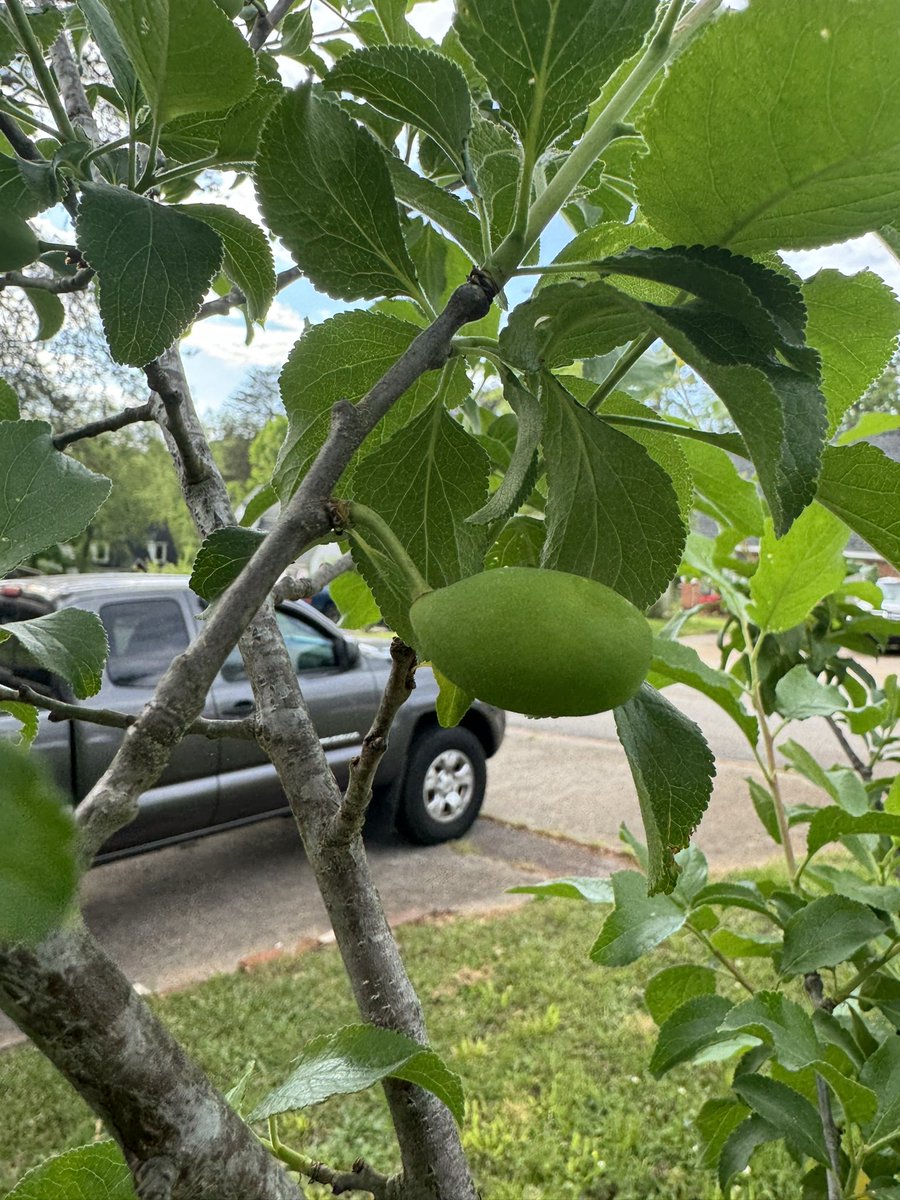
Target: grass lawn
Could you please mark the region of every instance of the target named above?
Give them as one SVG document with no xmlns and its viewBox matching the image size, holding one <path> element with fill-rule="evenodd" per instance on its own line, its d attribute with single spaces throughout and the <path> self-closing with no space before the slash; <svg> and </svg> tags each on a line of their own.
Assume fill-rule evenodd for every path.
<svg viewBox="0 0 900 1200">
<path fill-rule="evenodd" d="M 485 1200 L 646 1200 L 714 1200 L 714 1177 L 697 1169 L 692 1117 L 708 1090 L 725 1079 L 723 1066 L 679 1067 L 657 1084 L 646 1069 L 656 1030 L 642 1005 L 642 986 L 652 973 L 676 959 L 665 949 L 629 968 L 609 971 L 585 958 L 604 911 L 578 903 L 550 899 L 499 916 L 401 928 L 398 937 L 425 1006 L 433 1045 L 462 1076 L 468 1102 L 463 1138 Z M 152 1001 L 162 1017 L 222 1088 L 234 1083 L 252 1057 L 259 1066 L 249 1098 L 253 1102 L 282 1079 L 303 1041 L 356 1019 L 337 953 L 330 949 L 278 961 L 254 973 L 228 976 Z M 98 1126 L 93 1115 L 36 1050 L 23 1048 L 0 1055 L 0 1196 L 25 1169 L 49 1153 L 92 1139 Z M 323 1161 L 345 1166 L 361 1154 L 382 1170 L 394 1169 L 396 1158 L 381 1090 L 323 1104 L 283 1123 L 283 1139 Z M 783 1200 L 798 1195 L 797 1175 L 785 1155 L 771 1147 L 746 1180 L 746 1200 Z"/>
<path fill-rule="evenodd" d="M 719 615 L 708 613 L 697 613 L 688 619 L 679 633 L 679 638 L 689 637 L 693 635 L 708 633 L 719 633 L 725 622 L 725 618 Z M 660 618 L 648 618 L 654 633 L 658 633 L 668 622 Z"/>
</svg>

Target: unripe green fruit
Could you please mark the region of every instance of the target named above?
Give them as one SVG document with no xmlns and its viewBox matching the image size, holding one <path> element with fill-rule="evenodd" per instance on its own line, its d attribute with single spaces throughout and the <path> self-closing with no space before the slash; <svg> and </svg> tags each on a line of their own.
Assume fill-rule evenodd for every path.
<svg viewBox="0 0 900 1200">
<path fill-rule="evenodd" d="M 545 569 L 514 567 L 489 570 L 419 597 L 410 607 L 410 620 L 418 641 L 417 650 L 460 688 L 488 703 L 532 716 L 584 715 L 609 710 L 627 701 L 638 690 L 650 667 L 652 634 L 647 620 L 630 602 L 606 586 L 580 576 Z"/>
<path fill-rule="evenodd" d="M 0 271 L 17 270 L 31 263 L 38 257 L 40 250 L 38 240 L 28 224 L 13 211 L 0 212 Z"/>
</svg>

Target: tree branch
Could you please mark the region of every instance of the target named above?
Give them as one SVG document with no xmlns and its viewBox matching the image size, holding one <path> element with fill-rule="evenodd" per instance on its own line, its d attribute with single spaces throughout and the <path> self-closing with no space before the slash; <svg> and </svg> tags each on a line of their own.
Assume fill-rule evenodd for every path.
<svg viewBox="0 0 900 1200">
<path fill-rule="evenodd" d="M 289 12 L 297 0 L 277 0 L 265 16 L 261 12 L 255 20 L 250 37 L 251 48 L 255 51 L 259 51 L 263 46 L 265 42 L 281 21 Z"/>
<path fill-rule="evenodd" d="M 186 427 L 183 414 L 183 380 L 166 370 L 160 358 L 145 366 L 144 371 L 148 384 L 161 401 L 165 412 L 165 424 L 178 448 L 188 483 L 193 485 L 201 483 L 209 477 L 209 463 L 198 452 L 189 431 Z"/>
<path fill-rule="evenodd" d="M 144 404 L 127 408 L 112 416 L 88 423 L 81 427 L 53 436 L 53 445 L 59 451 L 80 440 L 96 437 L 104 433 L 116 431 L 131 424 L 155 420 L 154 403 L 149 399 Z"/>
<path fill-rule="evenodd" d="M 96 145 L 100 140 L 100 135 L 84 89 L 79 71 L 65 34 L 61 32 L 51 48 L 50 57 L 59 86 L 66 112 L 74 127 L 82 132 L 89 142 Z"/>
<path fill-rule="evenodd" d="M 872 779 L 872 769 L 861 759 L 852 746 L 838 723 L 829 715 L 826 721 L 848 758 L 852 766 L 862 779 L 867 782 Z"/>
<path fill-rule="evenodd" d="M 194 322 L 218 315 L 225 315 L 233 308 L 245 303 L 246 297 L 240 288 L 233 287 L 226 295 L 203 304 L 200 308 Z M 279 272 L 276 278 L 276 292 L 279 292 L 303 276 L 303 271 L 297 267 L 292 267 Z"/>
<path fill-rule="evenodd" d="M 0 1006 L 50 1059 L 101 1118 L 122 1149 L 142 1197 L 161 1194 L 150 1190 L 165 1170 L 171 1200 L 245 1200 L 253 1196 L 269 1200 L 300 1200 L 301 1191 L 194 1063 L 80 922 L 53 933 L 38 946 L 0 946 Z"/>
<path fill-rule="evenodd" d="M 77 270 L 72 276 L 27 275 L 19 271 L 11 271 L 0 275 L 0 291 L 10 287 L 17 287 L 50 292 L 56 294 L 67 294 L 85 290 L 89 285 L 94 276 L 94 272 L 90 267 Z"/>
<path fill-rule="evenodd" d="M 333 562 L 324 564 L 310 576 L 306 577 L 287 573 L 278 580 L 273 589 L 272 596 L 275 605 L 285 600 L 302 600 L 310 598 L 326 587 L 335 579 L 354 568 L 353 558 L 349 553 L 345 553 Z"/>
<path fill-rule="evenodd" d="M 59 722 L 73 720 L 101 726 L 127 730 L 135 724 L 137 717 L 120 711 L 72 704 L 47 696 L 26 685 L 13 688 L 0 685 L 0 700 L 29 704 L 50 714 L 50 720 Z M 245 739 L 256 739 L 256 721 L 254 716 L 238 720 L 214 719 L 197 717 L 187 729 L 185 734 L 193 734 L 215 739 L 230 737 Z"/>
<path fill-rule="evenodd" d="M 396 636 L 391 643 L 391 669 L 372 726 L 364 739 L 361 753 L 351 761 L 349 781 L 335 823 L 334 835 L 337 841 L 347 843 L 361 834 L 372 793 L 372 784 L 378 767 L 387 748 L 387 739 L 396 714 L 415 688 L 416 652 Z"/>
</svg>

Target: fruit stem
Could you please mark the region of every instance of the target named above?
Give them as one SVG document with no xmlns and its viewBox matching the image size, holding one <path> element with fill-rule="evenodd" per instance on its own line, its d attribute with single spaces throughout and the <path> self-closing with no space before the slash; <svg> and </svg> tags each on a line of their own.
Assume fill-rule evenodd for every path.
<svg viewBox="0 0 900 1200">
<path fill-rule="evenodd" d="M 346 530 L 352 542 L 355 529 L 360 533 L 360 541 L 366 541 L 362 535 L 367 533 L 376 538 L 403 576 L 408 586 L 410 595 L 410 603 L 432 590 L 412 560 L 407 551 L 387 522 L 376 512 L 367 506 L 356 502 L 349 502 L 346 506 Z"/>
</svg>

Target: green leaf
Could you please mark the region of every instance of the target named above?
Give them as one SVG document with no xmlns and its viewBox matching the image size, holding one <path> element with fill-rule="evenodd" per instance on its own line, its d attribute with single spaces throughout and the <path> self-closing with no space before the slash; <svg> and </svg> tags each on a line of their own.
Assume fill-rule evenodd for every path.
<svg viewBox="0 0 900 1200">
<path fill-rule="evenodd" d="M 139 367 L 147 364 L 172 345 L 193 319 L 222 260 L 222 241 L 207 225 L 175 209 L 118 188 L 85 183 L 79 210 L 78 229 L 79 248 L 97 272 L 99 282 L 99 306 L 112 357 L 116 362 Z"/>
<path fill-rule="evenodd" d="M 192 590 L 204 600 L 213 601 L 235 580 L 264 540 L 265 534 L 238 526 L 229 526 L 214 531 L 202 544 L 197 554 L 189 582 Z"/>
<path fill-rule="evenodd" d="M 475 701 L 475 697 L 465 692 L 440 672 L 437 668 L 433 668 L 433 672 L 439 687 L 439 692 L 436 704 L 436 710 L 439 724 L 446 729 L 457 725 Z"/>
<path fill-rule="evenodd" d="M 644 992 L 644 1002 L 655 1023 L 660 1027 L 678 1009 L 688 1001 L 700 996 L 708 996 L 716 993 L 716 972 L 710 968 L 696 965 L 682 964 L 662 969 L 649 980 Z"/>
<path fill-rule="evenodd" d="M 587 284 L 567 283 L 544 288 L 534 298 L 516 308 L 500 337 L 501 350 L 508 361 L 530 372 L 608 353 L 616 346 L 652 330 L 708 383 L 725 405 L 743 437 L 776 520 L 776 526 L 782 533 L 814 496 L 826 426 L 824 400 L 805 360 L 806 351 L 795 351 L 803 365 L 802 371 L 776 360 L 776 344 L 766 349 L 759 336 L 740 320 L 702 299 L 671 308 L 642 302 L 600 280 Z M 713 277 L 726 272 L 718 267 Z"/>
<path fill-rule="evenodd" d="M 733 1081 L 733 1087 L 738 1096 L 756 1113 L 776 1128 L 789 1144 L 804 1154 L 828 1165 L 828 1158 L 820 1119 L 816 1110 L 805 1098 L 786 1085 L 774 1079 L 750 1073 Z"/>
<path fill-rule="evenodd" d="M 341 313 L 320 324 L 311 326 L 295 345 L 279 379 L 281 395 L 289 420 L 288 432 L 276 465 L 273 484 L 283 502 L 292 495 L 327 436 L 332 408 L 341 399 L 357 403 L 407 349 L 422 330 L 410 323 L 369 309 Z M 363 453 L 370 453 L 418 414 L 435 395 L 435 376 L 426 374 L 398 399 L 363 445 Z M 466 389 L 448 398 L 455 404 L 464 400 L 468 387 L 462 371 L 452 379 L 455 387 Z"/>
<path fill-rule="evenodd" d="M 685 925 L 686 912 L 665 895 L 648 895 L 646 877 L 635 871 L 626 870 L 614 873 L 611 879 L 616 907 L 606 918 L 600 933 L 590 951 L 591 960 L 606 966 L 624 966 L 634 961 L 667 939 Z"/>
<path fill-rule="evenodd" d="M 836 686 L 821 684 L 806 664 L 799 664 L 779 679 L 775 687 L 776 709 L 782 717 L 794 720 L 802 720 L 817 716 L 831 716 L 848 705 L 847 699 Z"/>
<path fill-rule="evenodd" d="M 674 1067 L 691 1060 L 702 1051 L 718 1043 L 731 1040 L 730 1035 L 721 1033 L 720 1029 L 723 1019 L 732 1007 L 732 1001 L 718 995 L 697 995 L 679 1007 L 661 1025 L 649 1066 L 652 1073 L 657 1080 Z"/>
<path fill-rule="evenodd" d="M 522 164 L 522 149 L 506 125 L 475 110 L 473 117 L 473 125 L 468 148 L 469 158 L 478 192 L 482 197 L 493 244 L 499 244 L 511 228 L 515 211 L 518 180 Z"/>
<path fill-rule="evenodd" d="M 35 164 L 23 159 L 0 154 L 0 205 L 4 211 L 26 219 L 33 217 L 56 202 L 58 198 L 49 164 Z"/>
<path fill-rule="evenodd" d="M 892 0 L 873 0 L 862 5 L 841 0 L 799 0 L 788 7 L 776 0 L 755 0 L 746 12 L 724 14 L 672 64 L 641 126 L 650 152 L 635 164 L 639 201 L 646 219 L 674 242 L 728 245 L 749 254 L 772 249 L 799 249 L 828 244 L 874 229 L 891 220 L 900 206 L 900 168 L 896 155 L 896 132 L 900 122 L 900 100 L 894 87 L 896 10 Z M 747 80 L 752 80 L 752 113 L 747 110 Z"/>
<path fill-rule="evenodd" d="M 608 878 L 581 877 L 564 877 L 533 884 L 519 885 L 506 889 L 510 893 L 581 900 L 596 904 L 611 904 L 614 900 L 612 885 Z"/>
<path fill-rule="evenodd" d="M 23 293 L 30 303 L 38 319 L 38 328 L 34 339 L 39 341 L 52 339 L 62 328 L 65 318 L 65 309 L 59 297 L 53 293 L 42 289 L 27 288 L 23 289 Z"/>
<path fill-rule="evenodd" d="M 759 991 L 753 998 L 733 1007 L 723 1020 L 720 1027 L 724 1031 L 748 1033 L 773 1046 L 776 1056 L 783 1066 L 792 1071 L 799 1070 L 820 1058 L 822 1053 L 810 1016 L 805 1010 L 779 992 Z"/>
<path fill-rule="evenodd" d="M 749 613 L 751 620 L 766 632 L 783 632 L 801 623 L 815 604 L 839 586 L 846 573 L 843 552 L 848 536 L 846 528 L 820 506 L 813 504 L 799 516 L 785 535 L 777 539 L 770 521 L 767 525 L 759 548 L 759 565 L 750 583 L 751 603 Z"/>
<path fill-rule="evenodd" d="M 648 682 L 657 690 L 671 683 L 683 683 L 706 695 L 734 720 L 753 746 L 759 737 L 757 719 L 745 711 L 741 702 L 742 690 L 737 680 L 727 672 L 716 670 L 705 663 L 694 648 L 682 642 L 655 635 L 653 642 L 653 657 Z"/>
<path fill-rule="evenodd" d="M 416 295 L 415 272 L 402 236 L 396 203 L 384 154 L 372 135 L 329 99 L 313 93 L 307 84 L 284 96 L 266 124 L 257 154 L 256 181 L 259 203 L 269 228 L 280 237 L 314 285 L 337 299 L 350 300 L 399 295 Z"/>
<path fill-rule="evenodd" d="M 900 464 L 890 459 L 878 448 L 866 442 L 845 447 L 826 447 L 817 496 L 818 501 L 836 515 L 900 571 Z"/>
<path fill-rule="evenodd" d="M 501 484 L 482 508 L 468 518 L 470 522 L 480 525 L 507 518 L 515 513 L 531 492 L 535 479 L 534 462 L 543 429 L 543 412 L 539 400 L 521 384 L 511 372 L 501 370 L 504 397 L 517 416 L 515 447 Z"/>
<path fill-rule="evenodd" d="M 0 378 L 0 422 L 15 421 L 19 420 L 19 401 L 16 392 L 6 380 Z"/>
<path fill-rule="evenodd" d="M 21 727 L 15 744 L 28 750 L 39 733 L 39 721 L 38 710 L 30 704 L 3 700 L 0 704 L 0 711 L 5 712 L 18 721 Z"/>
<path fill-rule="evenodd" d="M 792 766 L 816 786 L 826 791 L 841 808 L 854 815 L 861 815 L 869 812 L 869 803 L 865 788 L 857 773 L 850 768 L 836 767 L 825 770 L 814 756 L 800 744 L 792 740 L 788 740 L 780 745 L 779 749 Z"/>
<path fill-rule="evenodd" d="M 870 907 L 889 912 L 900 912 L 900 888 L 890 884 L 882 885 L 868 883 L 864 878 L 854 872 L 823 864 L 819 864 L 806 870 L 807 876 L 828 890 L 858 901 Z M 860 833 L 884 833 L 888 831 L 882 827 L 877 829 L 861 829 Z M 877 813 L 882 816 L 891 814 Z"/>
<path fill-rule="evenodd" d="M 763 513 L 756 485 L 752 480 L 742 477 L 731 457 L 722 449 L 691 439 L 683 439 L 682 448 L 693 477 L 694 487 L 699 494 L 706 510 L 723 525 L 733 527 L 745 535 L 762 536 L 764 522 Z"/>
<path fill-rule="evenodd" d="M 781 947 L 781 939 L 779 935 L 759 934 L 739 932 L 726 928 L 717 928 L 711 935 L 710 939 L 715 949 L 732 958 L 764 958 L 773 956 Z"/>
<path fill-rule="evenodd" d="M 248 500 L 239 524 L 243 527 L 250 527 L 266 512 L 278 502 L 278 497 L 272 484 L 266 484 L 258 489 Z"/>
<path fill-rule="evenodd" d="M 260 134 L 266 120 L 285 90 L 275 81 L 260 78 L 250 94 L 224 111 L 193 114 L 177 118 L 166 125 L 162 132 L 160 144 L 167 157 L 179 162 L 189 163 L 212 158 L 223 164 L 252 164 L 255 159 Z"/>
<path fill-rule="evenodd" d="M 256 78 L 255 58 L 247 42 L 212 0 L 105 0 L 104 6 L 133 67 L 156 121 L 161 124 L 176 116 L 227 108 L 250 93 Z"/>
<path fill-rule="evenodd" d="M 677 496 L 681 516 L 686 525 L 690 522 L 695 500 L 693 476 L 682 446 L 691 439 L 680 439 L 665 432 L 657 432 L 631 425 L 619 425 L 619 430 L 643 446 L 652 459 L 664 470 L 671 480 Z M 653 409 L 639 402 L 622 392 L 614 392 L 603 402 L 598 410 L 598 415 L 604 418 L 623 416 L 658 419 L 659 414 Z"/>
<path fill-rule="evenodd" d="M 835 966 L 849 958 L 869 941 L 885 932 L 885 926 L 869 908 L 858 902 L 839 896 L 831 895 L 812 901 L 790 918 L 785 927 L 783 954 L 779 970 L 783 976 L 803 974 L 824 967 Z"/>
<path fill-rule="evenodd" d="M 340 92 L 346 91 L 367 101 L 385 115 L 414 126 L 434 139 L 462 173 L 465 169 L 464 150 L 472 124 L 471 109 L 472 101 L 464 74 L 455 63 L 435 52 L 410 46 L 392 45 L 352 52 L 340 58 L 324 80 L 324 87 Z"/>
<path fill-rule="evenodd" d="M 106 5 L 106 0 L 79 0 L 79 7 L 85 18 L 92 38 L 97 45 L 110 72 L 117 91 L 129 114 L 136 115 L 141 102 L 140 85 L 133 65 Z"/>
<path fill-rule="evenodd" d="M 864 1125 L 874 1117 L 877 1110 L 877 1100 L 874 1092 L 847 1075 L 831 1062 L 820 1060 L 812 1064 L 811 1070 L 822 1077 L 828 1084 L 841 1102 L 847 1122 Z"/>
<path fill-rule="evenodd" d="M 759 888 L 753 883 L 739 882 L 741 883 L 714 883 L 703 888 L 694 898 L 693 904 L 697 907 L 707 906 L 739 907 L 771 917 L 771 913 Z"/>
<path fill-rule="evenodd" d="M 481 230 L 478 220 L 466 205 L 454 194 L 424 178 L 407 166 L 403 160 L 393 155 L 388 155 L 387 163 L 396 196 L 399 200 L 426 216 L 457 241 L 475 263 L 483 257 Z"/>
<path fill-rule="evenodd" d="M 534 517 L 519 515 L 509 520 L 503 527 L 485 555 L 485 569 L 492 569 L 505 566 L 539 566 L 544 543 L 546 528 L 544 521 Z"/>
<path fill-rule="evenodd" d="M 627 756 L 639 799 L 649 853 L 648 886 L 650 893 L 671 891 L 679 877 L 674 855 L 687 845 L 709 802 L 715 770 L 713 757 L 698 726 L 646 683 L 631 700 L 614 710 L 617 733 Z"/>
<path fill-rule="evenodd" d="M 372 508 L 387 522 L 429 584 L 436 589 L 481 570 L 486 541 L 486 529 L 469 524 L 465 518 L 483 503 L 487 490 L 489 460 L 477 441 L 450 417 L 439 395 L 431 405 L 359 463 L 353 477 L 353 498 Z M 357 533 L 352 537 L 355 560 L 374 593 L 389 624 L 411 644 L 416 644 L 407 625 L 408 595 L 391 587 L 390 579 L 361 544 Z"/>
<path fill-rule="evenodd" d="M 75 828 L 68 803 L 45 772 L 40 763 L 6 741 L 0 740 L 0 943 L 38 942 L 60 923 L 74 898 L 77 880 Z"/>
<path fill-rule="evenodd" d="M 641 608 L 657 599 L 675 573 L 684 543 L 685 530 L 672 480 L 642 446 L 578 404 L 554 376 L 543 375 L 541 395 L 545 415 L 544 452 L 548 483 L 547 536 L 541 565 L 590 577 L 615 589 Z"/>
<path fill-rule="evenodd" d="M 224 247 L 222 269 L 228 278 L 243 292 L 247 299 L 247 315 L 250 320 L 262 322 L 275 296 L 277 286 L 272 251 L 267 237 L 260 227 L 243 215 L 225 205 L 190 204 L 177 207 L 178 211 L 202 221 L 218 234 Z"/>
<path fill-rule="evenodd" d="M 109 1139 L 74 1148 L 53 1156 L 28 1172 L 8 1195 L 8 1200 L 138 1200 L 133 1184 L 133 1177 L 118 1146 Z"/>
<path fill-rule="evenodd" d="M 81 700 L 94 695 L 100 690 L 103 669 L 108 653 L 108 642 L 102 622 L 96 614 L 74 608 L 65 608 L 43 616 L 0 626 L 0 662 L 4 661 L 7 651 L 2 644 L 15 641 L 32 663 L 60 677 L 71 685 L 76 696 Z"/>
<path fill-rule="evenodd" d="M 411 253 L 421 287 L 436 312 L 442 312 L 455 289 L 467 280 L 472 268 L 471 260 L 457 244 L 445 237 L 431 225 L 414 221 L 407 227 Z M 500 309 L 494 304 L 485 317 L 466 325 L 466 335 L 495 338 L 499 329 Z M 395 301 L 392 303 L 409 305 L 410 301 Z M 420 320 L 424 326 L 429 323 L 423 315 Z"/>
<path fill-rule="evenodd" d="M 874 811 L 855 815 L 838 806 L 828 806 L 817 811 L 811 819 L 807 837 L 807 850 L 810 855 L 816 853 L 825 845 L 851 835 L 873 834 L 900 838 L 900 815 Z"/>
<path fill-rule="evenodd" d="M 871 1142 L 900 1130 L 900 1039 L 892 1031 L 866 1061 L 860 1073 L 860 1082 L 874 1092 L 878 1103 L 875 1119 L 865 1131 L 867 1140 Z"/>
<path fill-rule="evenodd" d="M 408 23 L 405 16 L 407 9 L 411 6 L 407 0 L 372 0 L 373 7 L 386 36 L 390 42 L 399 43 L 408 43 L 414 41 L 418 36 L 415 30 Z"/>
<path fill-rule="evenodd" d="M 559 137 L 598 95 L 605 81 L 620 63 L 638 50 L 656 14 L 654 0 L 585 0 L 577 5 L 563 0 L 459 0 L 455 26 L 461 42 L 488 83 L 503 112 L 535 156 Z"/>
<path fill-rule="evenodd" d="M 50 425 L 40 421 L 0 422 L 0 578 L 49 545 L 70 540 L 86 527 L 109 494 L 111 481 L 89 471 L 78 462 L 54 449 Z"/>
<path fill-rule="evenodd" d="M 749 1111 L 745 1106 L 730 1098 L 711 1098 L 706 1100 L 694 1120 L 699 1135 L 700 1145 L 700 1155 L 699 1166 L 703 1169 L 712 1170 L 716 1167 L 726 1140 L 747 1115 Z"/>
<path fill-rule="evenodd" d="M 882 433 L 900 428 L 900 414 L 876 412 L 863 412 L 852 427 L 837 435 L 834 439 L 835 445 L 846 445 L 863 440 L 868 440 Z"/>
<path fill-rule="evenodd" d="M 737 1125 L 728 1135 L 722 1145 L 718 1165 L 718 1179 L 723 1195 L 729 1196 L 732 1182 L 735 1177 L 746 1169 L 754 1152 L 759 1146 L 778 1139 L 781 1135 L 778 1128 L 758 1116 L 751 1116 Z M 744 1112 L 748 1111 L 744 1106 L 740 1106 Z"/>
<path fill-rule="evenodd" d="M 881 278 L 867 270 L 850 277 L 836 270 L 823 270 L 802 285 L 808 312 L 807 339 L 820 353 L 822 374 L 821 387 L 828 406 L 829 431 L 835 430 L 846 412 L 881 374 L 895 349 L 900 318 L 900 303 L 894 293 Z"/>
<path fill-rule="evenodd" d="M 430 1091 L 446 1105 L 459 1123 L 463 1117 L 463 1094 L 459 1077 L 448 1069 L 434 1051 L 397 1032 L 369 1025 L 349 1025 L 333 1034 L 321 1036 L 308 1043 L 294 1064 L 294 1069 L 286 1082 L 265 1098 L 250 1115 L 249 1122 L 257 1121 L 276 1114 L 298 1110 L 320 1102 L 332 1096 L 359 1092 L 387 1078 L 402 1079 Z"/>
<path fill-rule="evenodd" d="M 0 212 L 0 271 L 16 271 L 33 262 L 39 256 L 40 248 L 37 237 L 27 222 L 14 212 Z"/>
<path fill-rule="evenodd" d="M 337 577 L 329 586 L 329 592 L 341 615 L 341 626 L 350 629 L 364 629 L 378 622 L 382 617 L 376 601 L 364 579 L 355 571 L 348 571 Z"/>
</svg>

